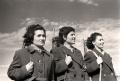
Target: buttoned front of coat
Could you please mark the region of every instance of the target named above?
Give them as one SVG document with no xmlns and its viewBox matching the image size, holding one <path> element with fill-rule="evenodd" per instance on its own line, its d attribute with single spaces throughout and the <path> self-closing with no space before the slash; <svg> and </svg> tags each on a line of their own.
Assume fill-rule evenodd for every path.
<svg viewBox="0 0 120 81">
<path fill-rule="evenodd" d="M 17 51 L 16 52 L 14 56 L 13 60 L 8 70 L 8 76 L 12 79 L 16 81 L 30 81 L 31 78 L 31 81 L 35 79 L 41 79 L 39 78 L 46 79 L 45 81 L 51 81 L 53 79 L 52 76 L 53 74 L 54 76 L 53 67 L 54 67 L 53 64 L 53 56 L 47 52 L 40 52 L 36 50 L 32 49 L 30 48 L 32 47 L 27 47 L 29 48 L 24 48 Z M 26 69 L 26 64 L 28 64 L 31 60 L 34 64 L 33 66 L 33 70 L 32 72 L 28 72 Z"/>
<path fill-rule="evenodd" d="M 77 49 L 75 47 L 73 52 L 72 53 L 70 49 L 66 48 L 66 47 L 61 45 L 61 46 L 52 50 L 52 53 L 54 56 L 56 64 L 56 68 L 57 80 L 60 81 L 84 81 L 84 74 L 82 66 L 83 64 L 83 58 L 81 52 Z M 71 64 L 67 65 L 65 62 L 65 59 L 66 55 L 71 56 L 72 60 Z"/>
</svg>

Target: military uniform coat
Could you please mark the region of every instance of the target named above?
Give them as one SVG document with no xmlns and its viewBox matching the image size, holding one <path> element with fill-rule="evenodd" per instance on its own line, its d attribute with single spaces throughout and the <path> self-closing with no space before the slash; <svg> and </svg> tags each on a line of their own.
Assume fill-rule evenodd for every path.
<svg viewBox="0 0 120 81">
<path fill-rule="evenodd" d="M 16 51 L 15 55 L 14 56 L 13 60 L 9 67 L 8 71 L 8 75 L 12 80 L 19 81 L 42 81 L 40 80 L 45 81 L 51 81 L 55 79 L 53 79 L 54 75 L 54 68 L 53 55 L 50 54 L 45 50 L 40 53 L 39 51 L 34 49 L 33 47 L 29 46 L 30 47 L 19 49 L 21 50 Z M 28 64 L 31 60 L 34 63 L 33 68 L 33 72 L 31 73 L 26 70 L 26 64 Z"/>
<path fill-rule="evenodd" d="M 72 53 L 71 50 L 62 45 L 61 46 L 54 49 L 52 49 L 52 52 L 54 56 L 56 65 L 56 69 L 57 81 L 84 81 L 84 72 L 82 68 L 83 62 L 83 58 L 81 52 L 77 49 L 75 47 Z M 72 62 L 68 65 L 66 64 L 65 59 L 66 55 L 73 57 L 72 58 Z"/>
<path fill-rule="evenodd" d="M 93 49 L 92 51 L 88 51 L 85 55 L 84 57 L 86 64 L 87 71 L 89 75 L 92 79 L 92 81 L 99 81 L 100 68 L 100 64 L 99 66 L 96 61 L 97 57 L 93 54 L 95 53 L 99 56 L 101 56 L 103 60 L 102 67 L 101 80 L 104 81 L 117 81 L 114 70 L 112 62 L 112 57 L 111 59 L 110 55 L 105 52 L 104 55 L 100 53 L 97 49 Z"/>
</svg>

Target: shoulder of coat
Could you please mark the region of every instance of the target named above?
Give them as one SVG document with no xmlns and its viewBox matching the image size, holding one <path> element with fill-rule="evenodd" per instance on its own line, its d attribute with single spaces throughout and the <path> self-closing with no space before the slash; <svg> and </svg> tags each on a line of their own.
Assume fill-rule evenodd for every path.
<svg viewBox="0 0 120 81">
<path fill-rule="evenodd" d="M 23 54 L 27 54 L 28 52 L 27 48 L 22 48 L 15 51 L 16 54 L 21 54 L 19 55 Z"/>
</svg>

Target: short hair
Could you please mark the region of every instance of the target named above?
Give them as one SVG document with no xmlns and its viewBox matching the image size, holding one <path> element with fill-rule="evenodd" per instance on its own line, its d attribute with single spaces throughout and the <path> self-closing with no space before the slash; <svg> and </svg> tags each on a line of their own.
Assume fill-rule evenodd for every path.
<svg viewBox="0 0 120 81">
<path fill-rule="evenodd" d="M 102 36 L 102 34 L 97 32 L 95 32 L 91 34 L 90 37 L 87 38 L 86 44 L 87 48 L 92 50 L 92 48 L 93 50 L 95 46 L 94 46 L 92 42 L 94 42 L 95 41 L 97 36 Z"/>
<path fill-rule="evenodd" d="M 71 31 L 75 32 L 75 29 L 74 28 L 69 26 L 64 26 L 66 27 L 62 27 L 59 31 L 60 44 L 61 43 L 62 45 L 65 41 L 63 37 L 63 36 L 66 37 L 67 37 L 68 33 L 72 32 Z"/>
<path fill-rule="evenodd" d="M 24 38 L 23 43 L 23 47 L 25 47 L 31 45 L 33 43 L 34 35 L 36 30 L 43 30 L 45 34 L 46 37 L 46 30 L 44 29 L 45 28 L 38 24 L 31 24 L 33 25 L 29 25 L 26 29 L 26 32 L 23 37 Z"/>
</svg>

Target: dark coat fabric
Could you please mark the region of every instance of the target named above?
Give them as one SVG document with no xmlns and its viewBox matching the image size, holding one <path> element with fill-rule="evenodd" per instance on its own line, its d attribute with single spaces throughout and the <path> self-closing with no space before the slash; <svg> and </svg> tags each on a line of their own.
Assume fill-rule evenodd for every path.
<svg viewBox="0 0 120 81">
<path fill-rule="evenodd" d="M 84 57 L 86 64 L 86 66 L 88 74 L 92 79 L 92 81 L 99 81 L 100 67 L 100 65 L 98 65 L 96 59 L 98 58 L 94 55 L 94 51 L 98 56 L 101 56 L 103 60 L 102 66 L 101 81 L 117 81 L 114 70 L 112 62 L 112 59 L 109 54 L 105 53 L 104 54 L 103 56 L 98 50 L 94 49 L 92 51 L 88 51 L 85 55 Z"/>
<path fill-rule="evenodd" d="M 74 47 L 74 51 L 72 53 L 71 50 L 62 45 L 61 46 L 54 49 L 52 49 L 52 54 L 54 55 L 56 66 L 56 71 L 55 69 L 57 77 L 57 81 L 84 81 L 84 72 L 82 67 L 83 63 L 83 58 L 81 53 L 80 50 L 79 50 L 75 48 Z M 67 55 L 72 57 L 72 61 L 68 66 L 65 62 L 65 59 L 66 55 Z"/>
<path fill-rule="evenodd" d="M 49 54 L 46 50 L 44 50 L 41 52 L 38 51 L 33 48 L 34 47 L 28 46 L 30 47 L 19 49 L 21 50 L 16 51 L 12 62 L 9 67 L 8 71 L 8 75 L 12 80 L 19 81 L 54 81 L 54 66 L 53 55 Z M 27 71 L 25 65 L 26 67 L 26 63 L 27 65 L 31 60 L 34 63 L 33 68 L 33 72 L 31 72 L 31 73 Z"/>
</svg>

